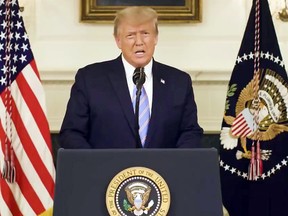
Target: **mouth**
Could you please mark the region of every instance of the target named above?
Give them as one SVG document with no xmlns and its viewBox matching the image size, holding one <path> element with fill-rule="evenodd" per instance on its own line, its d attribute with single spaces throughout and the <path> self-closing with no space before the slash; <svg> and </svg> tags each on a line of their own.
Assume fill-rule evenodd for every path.
<svg viewBox="0 0 288 216">
<path fill-rule="evenodd" d="M 143 50 L 138 50 L 134 53 L 137 55 L 144 55 L 145 53 L 145 51 Z"/>
</svg>

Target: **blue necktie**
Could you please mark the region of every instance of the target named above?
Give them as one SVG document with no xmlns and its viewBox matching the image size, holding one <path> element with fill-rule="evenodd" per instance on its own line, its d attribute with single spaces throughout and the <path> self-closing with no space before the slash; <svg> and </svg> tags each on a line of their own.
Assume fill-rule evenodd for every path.
<svg viewBox="0 0 288 216">
<path fill-rule="evenodd" d="M 150 117 L 150 113 L 148 97 L 147 95 L 144 87 L 142 87 L 139 105 L 139 134 L 141 141 L 142 145 L 144 147 L 147 134 L 149 123 Z M 136 85 L 133 92 L 133 99 L 132 99 L 134 111 L 135 113 L 136 95 Z"/>
</svg>

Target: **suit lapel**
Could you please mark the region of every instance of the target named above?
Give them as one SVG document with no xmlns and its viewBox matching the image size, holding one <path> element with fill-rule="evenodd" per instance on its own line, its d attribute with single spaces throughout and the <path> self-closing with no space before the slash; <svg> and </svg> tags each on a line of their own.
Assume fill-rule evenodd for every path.
<svg viewBox="0 0 288 216">
<path fill-rule="evenodd" d="M 108 76 L 112 84 L 113 88 L 119 100 L 120 105 L 122 110 L 133 133 L 136 137 L 135 124 L 135 117 L 131 100 L 126 78 L 124 67 L 120 56 L 116 59 L 114 64 L 112 70 L 108 70 Z M 166 94 L 165 96 L 167 86 L 165 82 L 166 82 L 166 77 L 165 72 L 158 70 L 158 63 L 154 61 L 152 70 L 153 80 L 153 99 L 151 119 L 150 119 L 148 132 L 146 140 L 146 147 L 152 144 L 152 139 L 155 132 L 158 126 L 162 124 L 161 110 L 165 106 L 165 102 Z"/>
<path fill-rule="evenodd" d="M 135 117 L 129 91 L 127 83 L 126 78 L 124 67 L 120 56 L 115 60 L 115 64 L 113 66 L 112 70 L 108 72 L 108 75 L 111 82 L 116 95 L 117 95 L 118 99 L 119 99 L 120 105 L 126 118 L 131 129 L 134 135 L 136 135 L 135 132 Z"/>
<path fill-rule="evenodd" d="M 153 98 L 152 111 L 150 120 L 149 125 L 147 137 L 146 139 L 147 147 L 151 144 L 152 137 L 158 126 L 162 122 L 161 117 L 161 108 L 162 110 L 164 106 L 165 108 L 165 97 L 166 87 L 165 80 L 166 82 L 166 77 L 164 72 L 159 70 L 158 67 L 158 63 L 154 61 L 153 64 L 152 72 L 153 78 Z"/>
</svg>

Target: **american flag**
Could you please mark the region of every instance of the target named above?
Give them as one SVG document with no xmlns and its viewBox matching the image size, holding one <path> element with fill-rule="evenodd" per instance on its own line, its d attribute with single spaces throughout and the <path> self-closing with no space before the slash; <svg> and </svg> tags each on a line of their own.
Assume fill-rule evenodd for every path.
<svg viewBox="0 0 288 216">
<path fill-rule="evenodd" d="M 0 216 L 30 216 L 43 214 L 44 215 L 52 215 L 53 200 L 54 196 L 55 173 L 55 169 L 53 161 L 52 148 L 49 126 L 47 122 L 44 93 L 39 74 L 30 46 L 28 38 L 19 9 L 18 0 L 0 0 L 0 92 L 1 96 L 0 101 L 0 169 L 1 173 L 0 182 Z"/>
</svg>

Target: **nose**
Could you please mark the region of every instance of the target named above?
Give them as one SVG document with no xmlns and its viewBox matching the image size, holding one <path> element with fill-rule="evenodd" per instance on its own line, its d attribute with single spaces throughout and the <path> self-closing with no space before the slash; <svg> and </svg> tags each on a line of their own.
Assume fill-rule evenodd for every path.
<svg viewBox="0 0 288 216">
<path fill-rule="evenodd" d="M 142 35 L 140 34 L 136 34 L 136 45 L 139 46 L 143 45 Z"/>
</svg>

